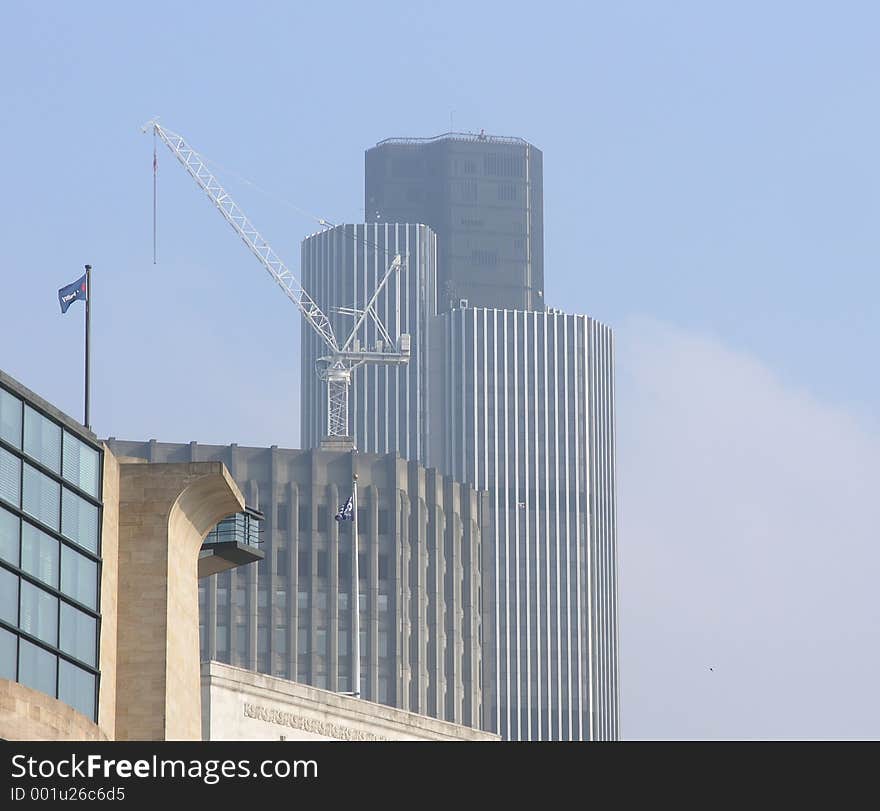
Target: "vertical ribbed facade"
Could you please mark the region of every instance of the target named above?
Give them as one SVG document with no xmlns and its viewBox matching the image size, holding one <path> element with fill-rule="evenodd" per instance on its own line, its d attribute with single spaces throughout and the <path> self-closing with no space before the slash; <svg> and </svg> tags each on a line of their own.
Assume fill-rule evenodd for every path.
<svg viewBox="0 0 880 811">
<path fill-rule="evenodd" d="M 484 539 L 484 676 L 486 680 L 487 724 L 508 740 L 616 740 L 619 730 L 613 345 L 611 329 L 582 315 L 490 309 L 462 309 L 438 316 L 432 321 L 431 394 L 435 406 L 427 464 L 488 493 L 494 525 Z"/>
<path fill-rule="evenodd" d="M 109 440 L 108 445 L 117 455 L 144 458 L 152 462 L 219 461 L 225 463 L 251 506 L 265 513 L 262 549 L 266 557 L 255 566 L 238 567 L 199 581 L 201 659 L 215 660 L 331 690 L 351 692 L 354 605 L 352 524 L 333 520 L 335 512 L 351 493 L 352 474 L 357 473 L 361 676 L 361 696 L 368 700 L 479 728 L 484 715 L 481 664 L 482 537 L 488 508 L 485 494 L 395 454 L 377 455 L 334 449 L 297 450 Z"/>
<path fill-rule="evenodd" d="M 338 341 L 342 343 L 354 325 L 354 317 L 336 312 L 339 307 L 364 309 L 396 254 L 400 254 L 405 263 L 403 269 L 391 276 L 374 306 L 393 340 L 403 333 L 411 334 L 411 360 L 405 366 L 365 365 L 355 370 L 349 396 L 349 432 L 359 450 L 374 453 L 398 452 L 406 459 L 423 459 L 428 424 L 425 359 L 427 352 L 426 319 L 436 311 L 435 273 L 437 246 L 435 234 L 426 225 L 374 223 L 341 225 L 308 237 L 302 242 L 302 277 L 304 287 L 331 320 Z M 311 327 L 303 320 L 301 376 L 301 442 L 304 447 L 316 447 L 327 434 L 327 387 L 316 375 L 315 362 L 328 351 Z M 374 323 L 368 317 L 358 335 L 362 346 L 381 339 Z"/>
</svg>

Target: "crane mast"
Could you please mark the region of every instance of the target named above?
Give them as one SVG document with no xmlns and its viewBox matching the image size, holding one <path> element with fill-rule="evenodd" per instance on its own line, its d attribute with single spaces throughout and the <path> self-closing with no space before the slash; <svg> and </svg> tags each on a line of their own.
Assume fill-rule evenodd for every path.
<svg viewBox="0 0 880 811">
<path fill-rule="evenodd" d="M 307 322 L 327 348 L 327 354 L 318 358 L 318 375 L 327 384 L 327 434 L 332 437 L 348 436 L 348 393 L 354 369 L 364 364 L 405 365 L 410 358 L 410 336 L 404 332 L 396 342 L 391 338 L 375 307 L 379 294 L 391 276 L 403 268 L 401 255 L 396 254 L 365 308 L 339 308 L 340 313 L 356 317 L 354 326 L 341 347 L 337 339 L 331 321 L 305 289 L 296 276 L 278 256 L 219 182 L 200 155 L 178 134 L 164 128 L 153 119 L 142 127 L 144 132 L 152 131 L 165 144 L 195 182 L 207 195 L 213 204 L 290 300 L 296 305 Z M 372 321 L 383 340 L 380 347 L 361 349 L 355 337 L 367 318 Z"/>
</svg>

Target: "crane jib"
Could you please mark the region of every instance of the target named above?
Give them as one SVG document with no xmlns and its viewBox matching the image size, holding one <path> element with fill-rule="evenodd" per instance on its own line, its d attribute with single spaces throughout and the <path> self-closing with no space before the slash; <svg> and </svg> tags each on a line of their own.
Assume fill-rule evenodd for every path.
<svg viewBox="0 0 880 811">
<path fill-rule="evenodd" d="M 400 255 L 396 255 L 366 306 L 361 310 L 352 311 L 357 315 L 356 323 L 341 348 L 338 343 L 330 320 L 257 230 L 208 168 L 203 158 L 179 135 L 163 128 L 154 120 L 142 127 L 145 132 L 150 130 L 164 142 L 188 173 L 210 198 L 217 209 L 299 310 L 308 323 L 330 350 L 329 355 L 318 359 L 322 364 L 318 372 L 327 385 L 327 428 L 329 436 L 346 436 L 348 432 L 348 395 L 352 371 L 365 363 L 401 365 L 408 362 L 410 355 L 410 335 L 402 333 L 397 343 L 391 339 L 374 306 L 381 291 L 392 274 L 403 270 L 404 263 Z M 369 316 L 385 342 L 379 350 L 350 351 L 358 331 Z"/>
</svg>

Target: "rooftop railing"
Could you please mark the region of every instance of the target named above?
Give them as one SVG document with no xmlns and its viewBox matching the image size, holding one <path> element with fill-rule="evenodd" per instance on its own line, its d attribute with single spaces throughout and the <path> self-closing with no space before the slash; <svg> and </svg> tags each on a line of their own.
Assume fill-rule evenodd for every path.
<svg viewBox="0 0 880 811">
<path fill-rule="evenodd" d="M 530 146 L 529 142 L 521 138 L 485 134 L 484 132 L 478 133 L 448 132 L 440 135 L 429 137 L 396 137 L 385 139 L 377 143 L 376 146 L 393 145 L 422 145 L 445 140 L 501 144 L 509 145 Z"/>
</svg>

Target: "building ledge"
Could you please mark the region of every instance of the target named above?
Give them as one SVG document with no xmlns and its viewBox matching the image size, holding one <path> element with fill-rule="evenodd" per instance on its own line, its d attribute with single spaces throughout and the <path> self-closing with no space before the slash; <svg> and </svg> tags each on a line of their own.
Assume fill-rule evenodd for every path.
<svg viewBox="0 0 880 811">
<path fill-rule="evenodd" d="M 203 578 L 233 568 L 262 560 L 265 556 L 263 552 L 252 545 L 232 541 L 209 544 L 203 544 L 199 554 L 198 565 L 198 578 Z"/>
</svg>

